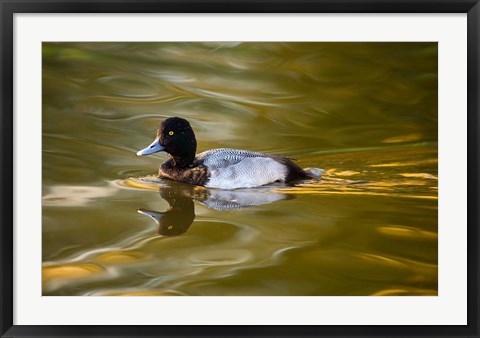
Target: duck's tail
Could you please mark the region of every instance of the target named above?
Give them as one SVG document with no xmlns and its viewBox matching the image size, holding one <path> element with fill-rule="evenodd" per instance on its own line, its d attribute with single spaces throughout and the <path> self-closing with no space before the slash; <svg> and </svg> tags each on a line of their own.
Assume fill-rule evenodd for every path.
<svg viewBox="0 0 480 338">
<path fill-rule="evenodd" d="M 304 170 L 310 178 L 320 178 L 321 176 L 325 171 L 325 170 L 318 168 L 306 168 Z"/>
</svg>

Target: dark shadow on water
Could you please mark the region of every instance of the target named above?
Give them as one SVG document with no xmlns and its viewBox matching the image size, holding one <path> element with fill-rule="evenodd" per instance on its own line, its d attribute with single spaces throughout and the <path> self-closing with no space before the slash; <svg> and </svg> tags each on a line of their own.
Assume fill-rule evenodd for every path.
<svg viewBox="0 0 480 338">
<path fill-rule="evenodd" d="M 177 236 L 186 232 L 194 221 L 195 217 L 195 210 L 194 201 L 212 209 L 223 211 L 233 210 L 247 208 L 271 203 L 282 200 L 295 198 L 294 196 L 270 191 L 266 189 L 232 190 L 228 190 L 210 189 L 177 183 L 159 187 L 160 197 L 169 203 L 169 209 L 163 212 L 143 209 L 138 209 L 137 212 L 147 216 L 154 220 L 158 226 L 158 234 L 164 236 Z"/>
</svg>

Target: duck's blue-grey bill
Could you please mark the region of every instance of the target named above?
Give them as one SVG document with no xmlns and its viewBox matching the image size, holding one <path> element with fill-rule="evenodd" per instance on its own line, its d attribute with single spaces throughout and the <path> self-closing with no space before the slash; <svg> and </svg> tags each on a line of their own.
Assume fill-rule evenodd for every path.
<svg viewBox="0 0 480 338">
<path fill-rule="evenodd" d="M 165 148 L 161 145 L 159 140 L 157 139 L 155 139 L 149 146 L 141 150 L 136 153 L 137 156 L 144 156 L 148 155 L 161 151 L 163 151 Z"/>
</svg>

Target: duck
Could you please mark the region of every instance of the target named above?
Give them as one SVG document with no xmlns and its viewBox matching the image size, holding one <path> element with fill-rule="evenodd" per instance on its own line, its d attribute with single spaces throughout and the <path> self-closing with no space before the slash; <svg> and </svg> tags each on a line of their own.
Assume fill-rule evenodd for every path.
<svg viewBox="0 0 480 338">
<path fill-rule="evenodd" d="M 258 187 L 276 182 L 286 183 L 304 179 L 318 178 L 323 173 L 322 169 L 315 168 L 304 170 L 294 163 L 290 158 L 245 150 L 225 148 L 211 149 L 196 155 L 197 145 L 195 134 L 189 122 L 185 119 L 178 117 L 170 117 L 161 122 L 154 140 L 150 145 L 136 153 L 137 156 L 145 156 L 160 152 L 166 152 L 170 158 L 159 167 L 158 177 L 198 186 L 228 190 Z"/>
</svg>

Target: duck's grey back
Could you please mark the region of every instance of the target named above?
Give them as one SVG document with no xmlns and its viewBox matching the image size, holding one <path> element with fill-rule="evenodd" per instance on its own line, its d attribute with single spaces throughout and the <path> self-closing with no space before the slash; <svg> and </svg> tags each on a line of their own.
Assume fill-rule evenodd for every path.
<svg viewBox="0 0 480 338">
<path fill-rule="evenodd" d="M 279 158 L 260 153 L 243 150 L 221 148 L 207 151 L 199 154 L 195 160 L 207 167 L 210 174 L 209 180 L 205 186 L 214 188 L 233 189 L 259 186 L 277 181 L 285 181 L 287 174 L 287 167 L 279 161 Z"/>
<path fill-rule="evenodd" d="M 197 155 L 196 160 L 202 161 L 204 165 L 208 167 L 213 169 L 226 167 L 230 165 L 233 165 L 238 163 L 246 158 L 263 157 L 269 157 L 268 155 L 256 152 L 244 150 L 224 148 L 220 148 L 218 149 L 214 149 L 203 152 Z"/>
</svg>

